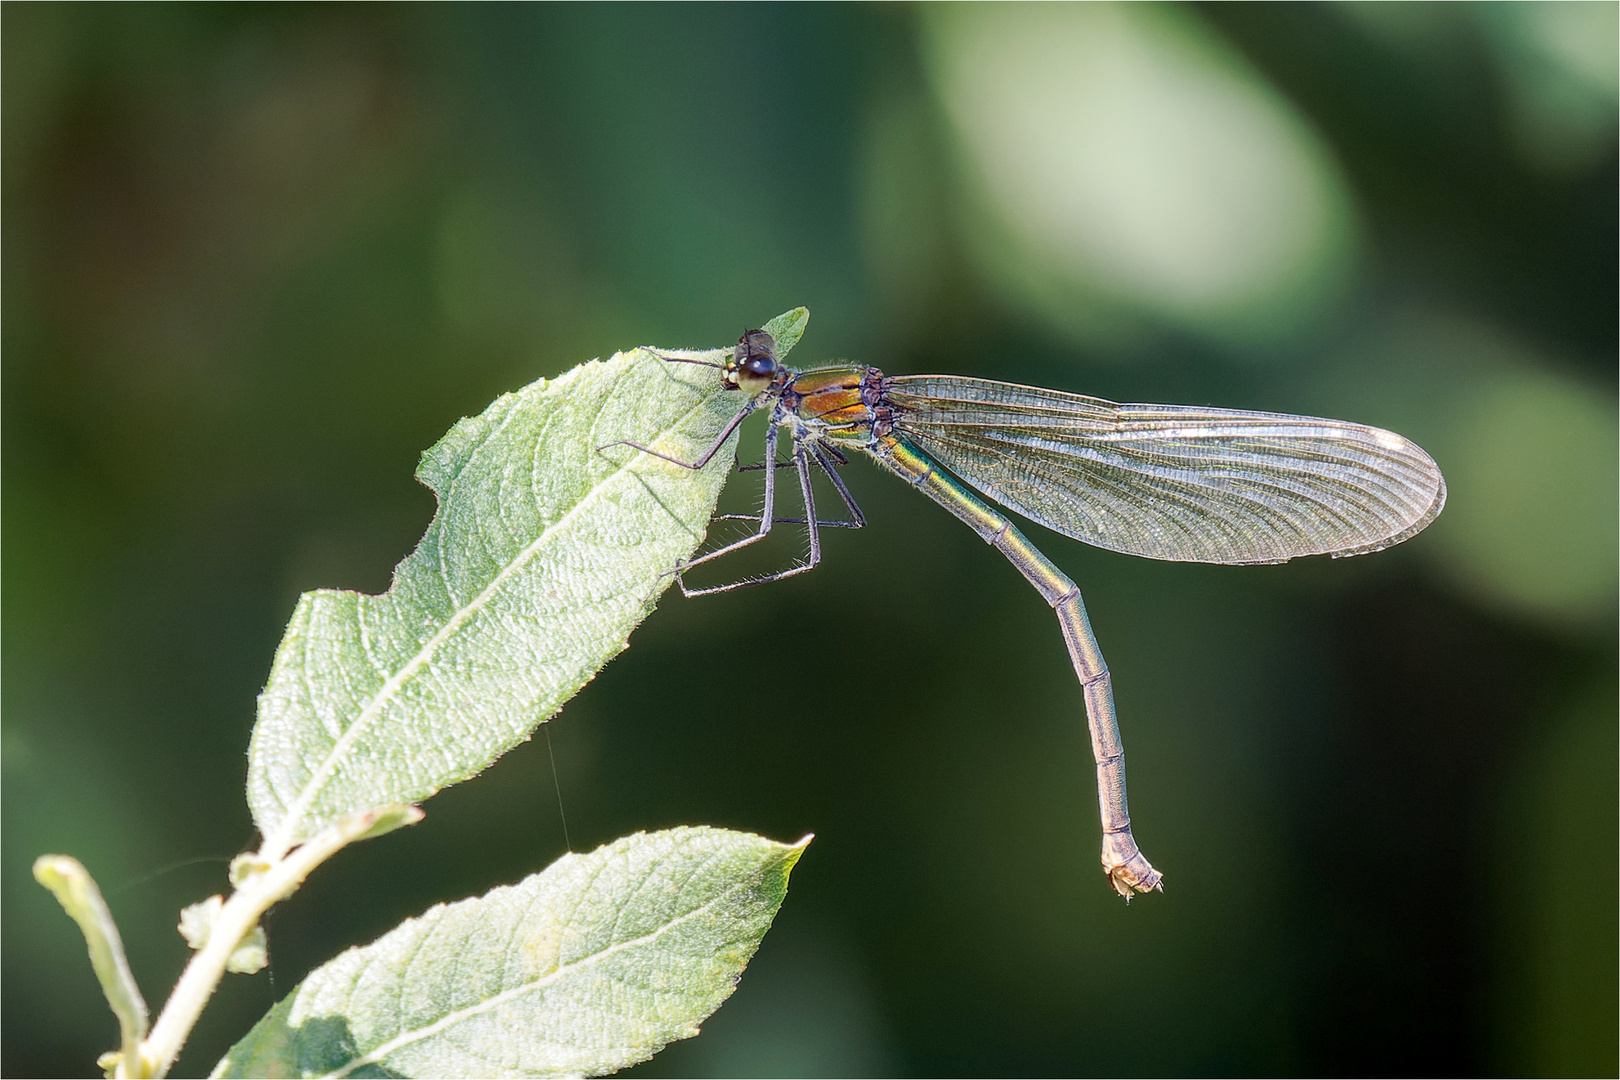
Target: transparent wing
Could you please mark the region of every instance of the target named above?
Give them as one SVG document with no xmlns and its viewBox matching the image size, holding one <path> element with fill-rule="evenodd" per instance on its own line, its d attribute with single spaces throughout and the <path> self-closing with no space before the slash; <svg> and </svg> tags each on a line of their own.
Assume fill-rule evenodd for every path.
<svg viewBox="0 0 1620 1080">
<path fill-rule="evenodd" d="M 1232 564 L 1273 563 L 1311 554 L 1354 555 L 1381 550 L 1417 534 L 1438 515 L 1445 501 L 1444 479 L 1433 461 L 1417 444 L 1383 429 L 1338 421 L 1270 413 L 1178 406 L 1129 404 L 986 380 L 941 376 L 902 376 L 887 380 L 885 399 L 896 409 L 896 430 L 988 497 L 1047 527 L 1098 547 L 1158 559 Z"/>
</svg>

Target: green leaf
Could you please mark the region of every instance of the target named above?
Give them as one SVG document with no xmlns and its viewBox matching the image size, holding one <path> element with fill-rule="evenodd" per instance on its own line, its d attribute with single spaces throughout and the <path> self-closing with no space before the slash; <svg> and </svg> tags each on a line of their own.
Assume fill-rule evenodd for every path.
<svg viewBox="0 0 1620 1080">
<path fill-rule="evenodd" d="M 392 588 L 380 597 L 325 589 L 302 596 L 275 657 L 250 746 L 248 800 L 272 858 L 348 813 L 384 804 L 420 802 L 443 787 L 475 775 L 532 732 L 616 654 L 671 580 L 667 571 L 697 548 L 734 459 L 735 437 L 698 473 L 624 446 L 600 448 L 627 439 L 690 462 L 705 450 L 746 398 L 724 387 L 714 367 L 672 363 L 641 349 L 584 365 L 500 398 L 479 416 L 463 420 L 423 456 L 417 475 L 439 497 L 439 510 L 417 550 L 397 567 Z M 774 320 L 785 343 L 796 341 L 808 316 L 803 308 Z M 696 353 L 668 350 L 664 354 L 721 362 L 729 350 Z"/>
<path fill-rule="evenodd" d="M 626 837 L 587 855 L 566 855 L 542 873 L 479 897 L 433 908 L 365 947 L 352 949 L 310 974 L 224 1057 L 212 1075 L 226 1077 L 301 1076 L 532 1077 L 604 1074 L 646 1059 L 672 1041 L 688 1037 L 728 997 L 784 899 L 789 875 L 810 837 L 790 847 L 744 833 L 698 826 Z"/>
<path fill-rule="evenodd" d="M 762 328 L 772 336 L 776 344 L 778 358 L 784 358 L 787 354 L 798 342 L 806 329 L 809 318 L 809 310 L 803 306 L 782 314 L 771 320 Z"/>
</svg>

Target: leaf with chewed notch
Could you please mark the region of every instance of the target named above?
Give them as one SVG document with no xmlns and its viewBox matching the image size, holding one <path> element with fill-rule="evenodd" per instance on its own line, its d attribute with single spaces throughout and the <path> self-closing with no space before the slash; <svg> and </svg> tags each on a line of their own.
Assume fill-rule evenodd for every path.
<svg viewBox="0 0 1620 1080">
<path fill-rule="evenodd" d="M 248 798 L 270 859 L 347 814 L 381 805 L 419 802 L 444 787 L 475 775 L 535 730 L 617 653 L 671 580 L 668 571 L 699 545 L 734 458 L 735 438 L 699 472 L 616 443 L 625 439 L 690 462 L 708 446 L 746 398 L 725 386 L 714 367 L 669 362 L 645 348 L 587 364 L 501 397 L 479 416 L 462 420 L 422 458 L 417 477 L 439 497 L 439 510 L 417 549 L 396 568 L 392 588 L 381 596 L 322 589 L 302 596 L 273 663 L 250 746 Z M 786 351 L 802 332 L 809 314 L 802 308 L 775 319 Z M 664 355 L 720 363 L 730 350 L 662 351 Z"/>
<path fill-rule="evenodd" d="M 695 1035 L 699 1025 L 729 996 L 785 897 L 789 874 L 811 838 L 787 846 L 745 833 L 699 826 L 628 836 L 586 855 L 568 854 L 541 873 L 478 897 L 432 908 L 367 946 L 352 949 L 313 972 L 255 1026 L 215 1068 L 216 1077 L 540 1077 L 606 1074 L 650 1057 L 670 1042 Z"/>
</svg>

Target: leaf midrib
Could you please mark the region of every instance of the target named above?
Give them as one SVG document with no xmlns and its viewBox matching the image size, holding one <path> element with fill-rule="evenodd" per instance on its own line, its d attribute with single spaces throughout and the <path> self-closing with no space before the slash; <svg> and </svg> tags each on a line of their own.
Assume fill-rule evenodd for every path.
<svg viewBox="0 0 1620 1080">
<path fill-rule="evenodd" d="M 471 601 L 462 607 L 389 678 L 339 737 L 287 811 L 272 838 L 267 836 L 264 850 L 282 852 L 292 846 L 295 830 L 363 731 L 397 695 L 403 687 L 469 619 L 478 613 L 506 580 L 528 563 L 554 533 L 569 523 L 606 488 L 628 472 L 642 455 L 633 451 L 625 462 L 592 486 L 565 514 L 548 527 L 515 557 L 507 562 L 484 589 Z M 672 434 L 707 405 L 723 388 L 705 395 L 677 420 L 659 432 L 655 442 Z"/>
<path fill-rule="evenodd" d="M 704 904 L 663 924 L 656 929 L 637 938 L 619 942 L 558 967 L 542 976 L 504 991 L 475 1005 L 451 1012 L 431 1024 L 398 1035 L 359 1058 L 345 1064 L 337 1070 L 323 1075 L 321 1080 L 338 1080 L 369 1064 L 379 1063 L 396 1050 L 422 1040 L 524 995 L 539 990 L 567 975 L 627 950 L 649 944 L 676 927 L 703 914 L 716 905 L 740 892 L 755 887 L 757 881 L 733 885 Z M 762 877 L 768 867 L 761 866 L 757 873 Z"/>
</svg>

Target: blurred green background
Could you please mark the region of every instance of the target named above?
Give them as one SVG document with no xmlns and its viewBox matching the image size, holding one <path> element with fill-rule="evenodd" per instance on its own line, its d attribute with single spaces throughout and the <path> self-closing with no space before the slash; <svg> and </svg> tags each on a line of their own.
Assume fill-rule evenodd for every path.
<svg viewBox="0 0 1620 1080">
<path fill-rule="evenodd" d="M 795 364 L 850 358 L 892 371 L 975 374 L 1112 397 L 1313 413 L 1390 426 L 1430 449 L 1451 484 L 1446 513 L 1415 541 L 1371 557 L 1247 569 L 1150 563 L 1029 532 L 1082 586 L 1116 680 L 1137 834 L 1168 889 L 1125 907 L 1099 873 L 1092 771 L 1078 692 L 1050 611 L 974 534 L 866 463 L 846 471 L 872 527 L 833 535 L 814 575 L 701 601 L 668 596 L 612 664 L 548 726 L 573 846 L 583 850 L 632 830 L 708 822 L 790 839 L 816 832 L 781 916 L 735 996 L 695 1038 L 641 1068 L 647 1075 L 1613 1074 L 1617 1071 L 1616 4 L 1176 6 L 7 6 L 3 7 L 4 1074 L 81 1076 L 116 1039 L 74 927 L 27 873 L 40 852 L 76 854 L 104 885 L 145 992 L 159 1003 L 185 960 L 176 910 L 224 887 L 224 860 L 256 843 L 241 792 L 255 695 L 297 594 L 321 586 L 380 591 L 433 512 L 411 475 L 421 449 L 500 392 L 639 342 L 712 347 L 798 303 L 815 313 Z M 179 1065 L 198 1075 L 308 968 L 428 906 L 523 877 L 565 850 L 545 738 L 429 803 L 425 823 L 345 853 L 269 919 L 273 972 L 226 983 Z M 790 534 L 734 572 L 786 563 L 803 540 Z M 756 473 L 734 479 L 723 506 L 744 512 L 758 500 Z"/>
</svg>

